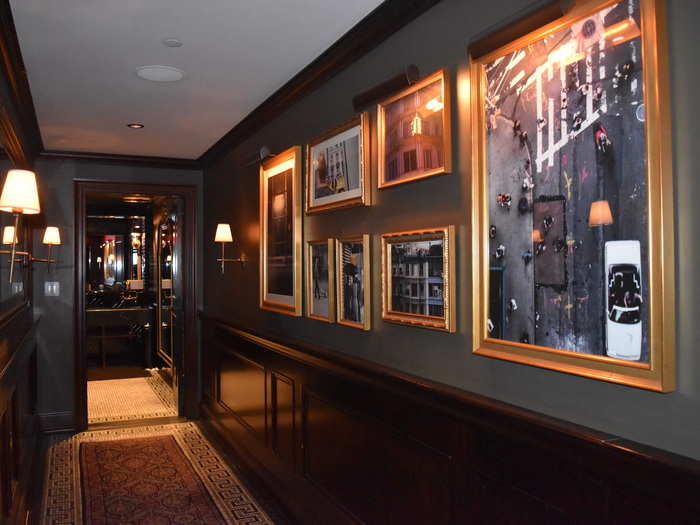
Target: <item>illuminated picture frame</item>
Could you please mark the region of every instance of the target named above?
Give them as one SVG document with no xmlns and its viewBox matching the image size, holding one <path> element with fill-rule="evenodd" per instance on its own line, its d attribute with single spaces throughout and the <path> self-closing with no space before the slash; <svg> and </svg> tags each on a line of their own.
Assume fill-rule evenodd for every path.
<svg viewBox="0 0 700 525">
<path fill-rule="evenodd" d="M 295 146 L 262 163 L 260 169 L 260 308 L 295 316 L 302 316 L 302 288 L 301 253 L 302 249 L 301 202 L 301 147 Z"/>
<path fill-rule="evenodd" d="M 380 189 L 418 180 L 452 171 L 450 76 L 446 70 L 439 70 L 377 105 L 378 159 L 377 163 L 378 185 Z"/>
<path fill-rule="evenodd" d="M 455 289 L 455 226 L 384 234 L 381 238 L 382 248 L 382 317 L 385 321 L 450 332 L 454 332 L 456 328 Z"/>
<path fill-rule="evenodd" d="M 372 314 L 371 301 L 371 273 L 370 238 L 368 234 L 337 238 L 335 248 L 336 272 L 336 293 L 337 311 L 336 322 L 339 324 L 370 331 Z"/>
<path fill-rule="evenodd" d="M 370 181 L 371 177 L 370 134 L 369 113 L 364 113 L 312 140 L 306 147 L 306 195 L 305 208 L 306 214 L 310 214 L 355 206 L 369 206 L 371 202 Z"/>
<path fill-rule="evenodd" d="M 334 323 L 336 314 L 335 303 L 335 262 L 334 255 L 335 239 L 316 241 L 306 241 L 306 315 L 310 318 L 330 323 Z"/>
<path fill-rule="evenodd" d="M 471 57 L 472 153 L 473 353 L 645 389 L 668 392 L 675 388 L 675 334 L 674 219 L 665 2 L 645 0 L 635 3 L 597 0 L 577 3 L 565 16 L 484 56 Z"/>
</svg>

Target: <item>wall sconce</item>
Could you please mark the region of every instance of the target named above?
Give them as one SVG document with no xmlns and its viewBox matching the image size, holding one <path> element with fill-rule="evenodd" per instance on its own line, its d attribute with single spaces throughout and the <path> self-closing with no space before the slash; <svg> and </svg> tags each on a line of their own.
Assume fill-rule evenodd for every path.
<svg viewBox="0 0 700 525">
<path fill-rule="evenodd" d="M 217 258 L 217 262 L 221 262 L 221 273 L 223 276 L 224 272 L 225 262 L 236 262 L 241 263 L 241 267 L 245 265 L 246 259 L 245 254 L 241 254 L 241 258 L 225 258 L 225 247 L 226 243 L 232 243 L 233 241 L 230 225 L 226 223 L 221 223 L 217 225 L 214 243 L 221 243 L 221 258 Z"/>
<path fill-rule="evenodd" d="M 51 245 L 60 245 L 60 235 L 56 227 L 47 227 L 44 236 L 44 243 L 49 245 L 49 257 L 45 259 L 33 258 L 31 252 L 17 250 L 20 215 L 40 213 L 40 207 L 35 173 L 29 170 L 11 169 L 7 174 L 0 198 L 0 211 L 12 213 L 14 217 L 14 226 L 4 227 L 2 240 L 4 244 L 11 244 L 11 250 L 0 250 L 0 254 L 10 254 L 10 283 L 12 283 L 14 274 L 14 266 L 17 256 L 26 257 L 29 262 L 56 262 L 51 257 Z"/>
<path fill-rule="evenodd" d="M 21 214 L 36 214 L 40 213 L 40 208 L 35 173 L 28 170 L 12 169 L 8 171 L 0 199 L 0 210 L 14 214 L 14 224 L 13 231 L 9 234 L 12 239 L 12 250 L 2 250 L 1 253 L 11 253 L 10 276 L 9 282 L 12 283 L 13 279 L 15 258 L 18 253 L 16 249 L 19 224 L 19 219 Z M 30 256 L 28 252 L 19 255 Z M 3 240 L 5 240 L 5 232 L 3 232 Z"/>
<path fill-rule="evenodd" d="M 589 226 L 591 227 L 609 225 L 613 223 L 613 219 L 611 209 L 608 200 L 600 200 L 592 202 L 589 213 Z"/>
<path fill-rule="evenodd" d="M 33 262 L 47 262 L 49 273 L 52 262 L 56 263 L 56 260 L 51 258 L 51 254 L 52 246 L 57 246 L 61 244 L 60 233 L 58 228 L 53 226 L 47 226 L 43 236 L 42 243 L 48 246 L 48 256 L 46 259 L 42 259 L 32 258 Z"/>
</svg>

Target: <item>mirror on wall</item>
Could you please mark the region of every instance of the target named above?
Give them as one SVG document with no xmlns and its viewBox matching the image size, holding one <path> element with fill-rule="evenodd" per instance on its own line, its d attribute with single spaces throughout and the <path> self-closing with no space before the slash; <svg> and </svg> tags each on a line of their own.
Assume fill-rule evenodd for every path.
<svg viewBox="0 0 700 525">
<path fill-rule="evenodd" d="M 144 302 L 145 279 L 147 271 L 145 227 L 146 223 L 144 216 L 119 217 L 115 216 L 89 216 L 87 222 L 86 254 L 87 280 L 86 284 L 87 304 L 89 308 L 121 308 L 133 306 L 142 306 Z"/>
</svg>

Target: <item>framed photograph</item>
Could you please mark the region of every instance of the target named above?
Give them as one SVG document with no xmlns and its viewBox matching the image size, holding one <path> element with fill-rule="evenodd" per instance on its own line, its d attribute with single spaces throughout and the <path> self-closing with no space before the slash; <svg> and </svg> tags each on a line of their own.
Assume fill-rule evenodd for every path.
<svg viewBox="0 0 700 525">
<path fill-rule="evenodd" d="M 647 389 L 666 392 L 675 389 L 674 351 L 675 341 L 673 192 L 664 1 L 579 1 L 564 17 L 479 58 L 472 58 L 473 186 L 473 351 L 478 354 Z"/>
<path fill-rule="evenodd" d="M 371 194 L 369 186 L 370 182 L 370 137 L 369 114 L 365 112 L 350 121 L 327 132 L 307 144 L 306 199 L 306 213 L 311 214 L 345 207 L 370 205 Z"/>
<path fill-rule="evenodd" d="M 366 234 L 358 236 L 337 239 L 335 253 L 336 260 L 337 292 L 337 323 L 365 330 L 370 330 L 371 324 L 371 287 L 370 273 L 371 269 L 370 248 L 370 236 Z"/>
<path fill-rule="evenodd" d="M 432 176 L 451 172 L 451 142 L 449 77 L 446 70 L 440 70 L 379 104 L 377 112 L 378 144 L 378 188 L 384 188 Z"/>
<path fill-rule="evenodd" d="M 264 162 L 260 169 L 260 308 L 296 316 L 302 315 L 301 234 L 301 199 L 300 188 L 301 166 L 301 148 L 297 146 L 289 149 Z"/>
<path fill-rule="evenodd" d="M 331 323 L 335 321 L 335 293 L 334 278 L 335 272 L 334 253 L 335 243 L 333 239 L 318 241 L 307 241 L 306 246 L 306 282 L 307 316 L 311 318 Z"/>
<path fill-rule="evenodd" d="M 382 318 L 387 321 L 450 332 L 455 332 L 455 293 L 454 226 L 398 233 L 389 233 L 382 235 Z"/>
</svg>

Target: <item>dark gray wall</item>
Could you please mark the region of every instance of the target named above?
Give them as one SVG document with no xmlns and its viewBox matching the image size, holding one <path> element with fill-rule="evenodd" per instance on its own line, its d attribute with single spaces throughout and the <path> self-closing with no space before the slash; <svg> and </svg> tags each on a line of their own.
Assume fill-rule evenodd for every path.
<svg viewBox="0 0 700 525">
<path fill-rule="evenodd" d="M 470 337 L 471 308 L 469 212 L 470 152 L 467 44 L 533 3 L 516 0 L 491 0 L 487 2 L 444 0 L 310 96 L 296 104 L 205 172 L 205 302 L 208 313 L 267 332 L 337 350 L 540 412 L 700 459 L 700 354 L 697 349 L 700 332 L 697 292 L 700 288 L 700 208 L 692 202 L 700 192 L 697 168 L 700 163 L 700 139 L 697 131 L 700 109 L 693 96 L 700 79 L 700 62 L 697 58 L 697 28 L 700 24 L 700 11 L 693 0 L 670 0 L 671 96 L 668 109 L 672 112 L 677 216 L 677 310 L 678 336 L 677 347 L 678 389 L 672 394 L 660 394 L 473 355 Z M 445 66 L 450 72 L 453 85 L 454 173 L 380 191 L 373 189 L 376 204 L 370 208 L 345 210 L 304 218 L 304 239 L 317 239 L 355 233 L 373 233 L 373 326 L 370 332 L 258 310 L 258 170 L 244 164 L 262 144 L 276 152 L 301 143 L 352 116 L 352 96 L 399 72 L 405 64 L 416 63 L 424 75 Z M 458 333 L 447 334 L 384 323 L 380 318 L 380 272 L 377 233 L 450 224 L 457 225 Z M 234 234 L 252 263 L 243 269 L 231 266 L 222 277 L 216 266 L 217 249 L 212 242 L 216 222 L 231 222 Z"/>
<path fill-rule="evenodd" d="M 197 185 L 199 198 L 198 211 L 201 218 L 202 172 L 197 170 L 189 170 L 134 167 L 113 164 L 67 160 L 41 159 L 35 166 L 38 178 L 42 212 L 39 222 L 59 227 L 63 244 L 55 251 L 58 261 L 52 279 L 60 282 L 60 297 L 44 297 L 44 289 L 47 273 L 45 265 L 34 264 L 34 296 L 35 312 L 42 316 L 38 331 L 38 413 L 43 414 L 64 414 L 73 410 L 74 385 L 74 328 L 73 324 L 75 281 L 74 179 L 89 180 Z M 45 256 L 46 248 L 40 243 L 43 232 L 38 222 L 34 235 L 34 251 L 37 256 Z M 198 220 L 198 253 L 202 251 L 201 240 L 202 221 Z M 202 303 L 202 287 L 198 285 L 198 308 Z M 201 266 L 198 270 L 198 283 L 202 282 Z"/>
</svg>

